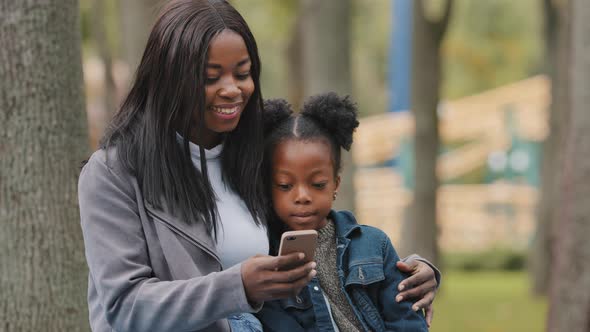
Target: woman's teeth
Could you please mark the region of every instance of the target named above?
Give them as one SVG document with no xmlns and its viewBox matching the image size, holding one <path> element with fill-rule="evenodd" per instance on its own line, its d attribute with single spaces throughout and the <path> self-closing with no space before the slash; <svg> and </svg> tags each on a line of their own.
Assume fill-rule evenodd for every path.
<svg viewBox="0 0 590 332">
<path fill-rule="evenodd" d="M 239 106 L 233 106 L 235 107 L 228 108 L 216 107 L 212 107 L 213 111 L 223 114 L 232 114 L 238 111 L 239 110 Z"/>
</svg>

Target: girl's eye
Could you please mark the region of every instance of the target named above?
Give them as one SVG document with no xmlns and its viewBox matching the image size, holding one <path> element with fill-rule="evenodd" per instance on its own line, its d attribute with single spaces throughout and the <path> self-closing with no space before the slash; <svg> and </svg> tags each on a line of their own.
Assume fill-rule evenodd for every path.
<svg viewBox="0 0 590 332">
<path fill-rule="evenodd" d="M 249 78 L 250 76 L 250 72 L 246 72 L 246 73 L 237 74 L 236 76 L 238 80 L 245 80 Z"/>
<path fill-rule="evenodd" d="M 281 190 L 286 191 L 290 189 L 291 187 L 291 185 L 289 184 L 277 184 L 276 186 Z"/>
<path fill-rule="evenodd" d="M 318 189 L 323 189 L 325 188 L 327 184 L 326 182 L 321 182 L 323 183 L 314 183 L 313 186 L 314 187 Z"/>
</svg>

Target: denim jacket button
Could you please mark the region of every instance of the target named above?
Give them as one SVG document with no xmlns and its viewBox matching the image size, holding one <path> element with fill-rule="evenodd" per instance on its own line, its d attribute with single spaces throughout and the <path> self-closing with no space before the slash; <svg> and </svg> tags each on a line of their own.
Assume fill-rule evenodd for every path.
<svg viewBox="0 0 590 332">
<path fill-rule="evenodd" d="M 319 287 L 318 286 L 314 286 L 313 288 L 315 291 L 319 291 Z"/>
</svg>

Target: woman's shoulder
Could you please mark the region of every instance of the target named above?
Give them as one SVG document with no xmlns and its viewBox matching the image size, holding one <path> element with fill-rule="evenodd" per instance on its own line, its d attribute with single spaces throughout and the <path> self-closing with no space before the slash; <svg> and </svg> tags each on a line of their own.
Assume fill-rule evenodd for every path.
<svg viewBox="0 0 590 332">
<path fill-rule="evenodd" d="M 119 156 L 117 146 L 112 146 L 114 147 L 101 148 L 95 151 L 86 162 L 82 169 L 81 176 L 85 174 L 102 174 L 111 173 L 119 177 L 127 177 L 129 174 L 121 162 Z"/>
</svg>

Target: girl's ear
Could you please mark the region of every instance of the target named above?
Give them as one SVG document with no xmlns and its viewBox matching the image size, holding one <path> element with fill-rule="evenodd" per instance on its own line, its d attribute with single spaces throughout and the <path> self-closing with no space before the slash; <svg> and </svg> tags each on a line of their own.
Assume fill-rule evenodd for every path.
<svg viewBox="0 0 590 332">
<path fill-rule="evenodd" d="M 335 184 L 335 191 L 338 191 L 341 180 L 341 178 L 339 174 L 337 177 L 336 175 Z"/>
</svg>

